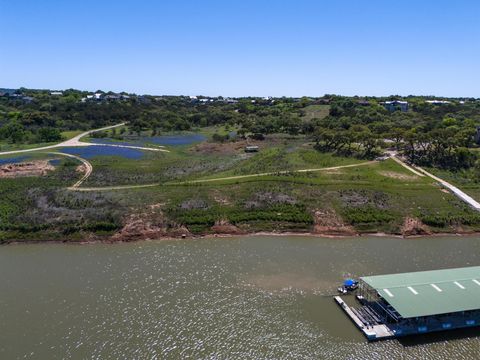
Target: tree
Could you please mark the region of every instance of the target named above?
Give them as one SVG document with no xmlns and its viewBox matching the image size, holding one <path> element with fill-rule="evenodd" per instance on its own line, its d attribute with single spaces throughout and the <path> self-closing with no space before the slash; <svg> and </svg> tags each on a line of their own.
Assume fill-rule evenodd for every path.
<svg viewBox="0 0 480 360">
<path fill-rule="evenodd" d="M 38 131 L 38 140 L 41 142 L 54 142 L 62 140 L 62 136 L 60 130 L 56 128 L 46 127 L 42 128 Z"/>
<path fill-rule="evenodd" d="M 2 128 L 0 130 L 0 137 L 7 139 L 11 142 L 14 143 L 20 143 L 24 141 L 27 135 L 24 126 L 16 121 L 14 121 L 9 123 Z"/>
</svg>

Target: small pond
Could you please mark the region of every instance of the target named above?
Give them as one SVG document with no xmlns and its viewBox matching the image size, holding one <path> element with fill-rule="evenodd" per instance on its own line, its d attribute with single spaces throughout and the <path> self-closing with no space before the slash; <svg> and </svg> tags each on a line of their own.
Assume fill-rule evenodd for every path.
<svg viewBox="0 0 480 360">
<path fill-rule="evenodd" d="M 117 141 L 110 138 L 92 139 L 91 142 L 98 144 L 109 144 L 114 143 L 119 145 L 140 146 L 145 146 L 150 143 L 151 144 L 155 144 L 169 146 L 177 146 L 188 145 L 204 141 L 208 138 L 202 134 L 179 134 L 177 135 L 166 135 L 147 137 L 130 138 L 129 141 Z"/>
<path fill-rule="evenodd" d="M 8 164 L 13 163 L 18 163 L 23 161 L 29 158 L 29 156 L 25 156 L 25 155 L 23 156 L 5 157 L 0 157 L 0 165 Z"/>
<path fill-rule="evenodd" d="M 116 147 L 104 146 L 98 145 L 100 146 L 73 147 L 69 147 L 63 148 L 60 151 L 67 154 L 77 155 L 77 156 L 88 159 L 98 156 L 118 156 L 129 159 L 138 159 L 143 158 L 144 154 L 141 150 L 128 148 Z"/>
</svg>

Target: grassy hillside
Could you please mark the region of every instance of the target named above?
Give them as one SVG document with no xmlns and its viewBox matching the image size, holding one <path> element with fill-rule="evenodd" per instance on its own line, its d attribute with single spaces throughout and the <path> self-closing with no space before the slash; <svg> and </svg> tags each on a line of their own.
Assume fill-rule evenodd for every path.
<svg viewBox="0 0 480 360">
<path fill-rule="evenodd" d="M 0 179 L 0 237 L 3 241 L 16 240 L 58 240 L 79 241 L 93 237 L 102 239 L 128 230 L 128 234 L 145 233 L 155 236 L 177 236 L 181 233 L 204 234 L 224 232 L 286 231 L 317 232 L 319 228 L 347 228 L 357 232 L 374 232 L 401 233 L 405 218 L 418 218 L 433 232 L 475 231 L 480 229 L 480 215 L 469 208 L 452 195 L 443 191 L 429 178 L 416 176 L 392 160 L 368 163 L 364 160 L 318 152 L 307 139 L 297 136 L 289 137 L 272 135 L 259 143 L 259 153 L 245 154 L 243 141 L 220 143 L 205 142 L 188 145 L 168 147 L 169 153 L 145 152 L 138 158 L 130 159 L 122 156 L 98 155 L 88 159 L 94 171 L 82 187 L 158 184 L 147 188 L 81 192 L 69 191 L 68 187 L 82 176 L 76 167 L 81 163 L 72 159 L 58 159 L 55 170 L 45 176 L 13 179 Z M 52 155 L 33 153 L 33 159 L 42 159 Z M 338 167 L 338 169 L 296 172 L 300 170 L 317 169 Z M 248 176 L 262 173 L 269 173 L 261 176 Z M 205 183 L 191 181 L 211 180 Z"/>
</svg>

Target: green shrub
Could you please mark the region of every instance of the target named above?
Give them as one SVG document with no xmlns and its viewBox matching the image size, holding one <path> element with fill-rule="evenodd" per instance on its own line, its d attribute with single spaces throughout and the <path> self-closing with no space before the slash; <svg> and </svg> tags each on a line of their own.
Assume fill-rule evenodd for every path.
<svg viewBox="0 0 480 360">
<path fill-rule="evenodd" d="M 387 223 L 393 221 L 395 218 L 394 214 L 384 209 L 379 209 L 374 207 L 366 206 L 368 207 L 348 208 L 343 210 L 342 214 L 344 219 L 349 223 L 353 225 L 365 224 L 382 223 Z"/>
</svg>

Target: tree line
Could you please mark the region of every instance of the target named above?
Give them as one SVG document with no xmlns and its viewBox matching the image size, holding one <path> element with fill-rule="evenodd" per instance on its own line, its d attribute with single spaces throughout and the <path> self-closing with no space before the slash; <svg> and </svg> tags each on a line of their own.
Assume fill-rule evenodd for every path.
<svg viewBox="0 0 480 360">
<path fill-rule="evenodd" d="M 129 131 L 138 134 L 148 132 L 153 135 L 171 131 L 186 131 L 209 126 L 224 125 L 237 129 L 238 136 L 261 139 L 270 134 L 281 133 L 296 136 L 304 136 L 312 140 L 319 151 L 332 152 L 347 156 L 372 158 L 382 153 L 386 147 L 392 147 L 404 154 L 408 161 L 417 164 L 456 170 L 475 166 L 477 161 L 475 137 L 476 127 L 480 125 L 480 102 L 475 99 L 449 99 L 448 103 L 437 105 L 426 103 L 426 98 L 412 96 L 404 98 L 397 96 L 376 98 L 372 97 L 361 98 L 326 95 L 320 98 L 257 98 L 251 97 L 239 98 L 232 102 L 219 98 L 204 102 L 181 96 L 130 96 L 124 101 L 80 101 L 87 93 L 71 89 L 63 92 L 63 96 L 51 96 L 48 90 L 19 89 L 21 93 L 35 99 L 29 102 L 24 102 L 11 97 L 0 96 L 0 141 L 15 143 L 51 142 L 61 140 L 61 131 L 90 129 L 122 122 L 129 122 Z M 396 99 L 409 101 L 409 112 L 388 112 L 381 102 Z M 327 116 L 320 118 L 309 116 L 311 106 L 320 105 L 328 107 Z M 216 141 L 228 141 L 227 137 L 217 136 Z"/>
</svg>

